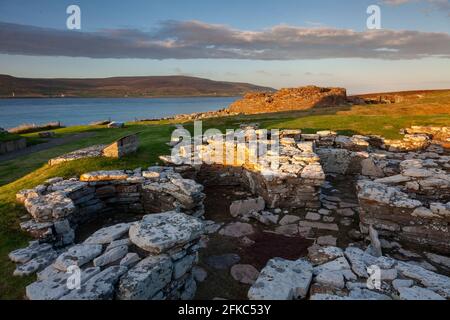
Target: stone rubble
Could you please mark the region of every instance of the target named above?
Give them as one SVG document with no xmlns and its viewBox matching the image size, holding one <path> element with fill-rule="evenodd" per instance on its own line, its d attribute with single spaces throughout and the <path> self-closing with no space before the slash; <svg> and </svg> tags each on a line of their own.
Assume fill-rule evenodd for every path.
<svg viewBox="0 0 450 320">
<path fill-rule="evenodd" d="M 250 299 L 262 299 L 285 300 L 300 299 L 323 300 L 441 300 L 449 299 L 450 278 L 430 271 L 418 266 L 413 265 L 384 256 L 376 257 L 356 247 L 349 247 L 344 250 L 336 247 L 323 247 L 315 245 L 309 248 L 308 260 L 289 261 L 277 258 L 270 260 L 248 293 Z M 379 268 L 381 275 L 381 282 L 379 287 L 369 285 L 369 271 L 375 267 Z"/>
<path fill-rule="evenodd" d="M 127 228 L 121 224 L 99 230 L 83 243 L 70 247 L 59 255 L 44 244 L 39 247 L 45 256 L 52 253 L 46 264 L 41 266 L 37 281 L 26 287 L 27 298 L 33 300 L 104 300 L 117 299 L 121 300 L 180 299 L 193 299 L 196 286 L 192 270 L 198 261 L 199 240 L 203 233 L 203 222 L 197 218 L 176 212 L 167 212 L 158 214 L 150 214 Z M 35 259 L 29 250 L 36 247 L 37 243 L 31 243 L 29 248 L 13 251 L 10 256 L 14 261 L 29 261 L 17 268 L 23 268 Z M 80 267 L 81 289 L 69 289 L 71 274 L 68 270 L 74 266 Z M 139 233 L 131 229 L 139 226 Z"/>
<path fill-rule="evenodd" d="M 87 222 L 104 213 L 118 210 L 140 214 L 169 211 L 174 210 L 198 217 L 204 214 L 203 200 L 205 196 L 202 192 L 203 187 L 191 180 L 185 179 L 171 167 L 151 167 L 146 171 L 137 170 L 131 171 L 122 170 L 93 172 L 84 174 L 78 179 L 53 179 L 31 190 L 23 190 L 17 194 L 17 200 L 24 204 L 32 219 L 21 223 L 22 229 L 41 241 L 55 243 L 59 245 L 70 245 L 74 239 L 74 232 L 79 224 Z M 107 229 L 100 230 L 87 242 L 104 244 L 106 242 L 110 242 L 128 231 L 129 225 L 124 224 Z M 150 172 L 158 174 L 157 178 L 146 178 Z"/>
<path fill-rule="evenodd" d="M 248 294 L 249 299 L 374 300 L 435 300 L 450 299 L 450 234 L 450 128 L 413 127 L 405 130 L 404 140 L 389 140 L 376 136 L 343 136 L 331 131 L 304 134 L 299 130 L 280 130 L 280 156 L 276 159 L 269 149 L 255 149 L 235 142 L 220 142 L 207 138 L 199 148 L 200 159 L 216 159 L 203 165 L 174 164 L 171 157 L 162 157 L 171 166 L 143 169 L 90 172 L 73 179 L 53 178 L 32 189 L 19 192 L 16 199 L 24 205 L 31 218 L 22 221 L 20 227 L 38 240 L 30 242 L 28 247 L 11 252 L 9 258 L 18 265 L 14 275 L 25 276 L 37 273 L 39 279 L 27 287 L 27 297 L 32 300 L 135 299 L 193 299 L 196 291 L 196 281 L 204 281 L 207 275 L 205 270 L 195 267 L 199 259 L 198 252 L 208 241 L 201 235 L 221 236 L 250 248 L 255 243 L 252 236 L 261 231 L 292 237 L 305 237 L 315 244 L 308 249 L 308 257 L 292 261 L 273 257 L 260 272 L 233 253 L 207 256 L 204 262 L 213 269 L 229 271 L 233 279 L 251 287 Z M 204 215 L 203 186 L 244 186 L 247 192 L 235 192 L 238 199 L 230 205 L 230 215 L 238 221 L 223 223 L 199 220 Z M 97 217 L 117 210 L 145 216 L 138 221 L 105 226 L 92 234 L 83 242 L 75 244 L 77 227 Z M 246 160 L 241 163 L 213 158 L 220 146 L 244 150 Z M 66 283 L 71 275 L 65 272 L 74 264 L 82 269 L 82 290 L 69 290 Z M 262 133 L 257 124 L 244 124 L 240 133 L 247 140 L 253 132 Z M 374 288 L 366 283 L 376 267 L 380 270 L 381 287 Z M 261 156 L 257 163 L 246 162 L 256 152 Z M 274 159 L 279 162 L 278 170 L 270 167 Z"/>
<path fill-rule="evenodd" d="M 133 134 L 121 138 L 109 145 L 95 145 L 68 153 L 49 160 L 48 165 L 53 166 L 68 162 L 73 161 L 90 158 L 106 157 L 109 158 L 121 158 L 129 154 L 136 152 L 139 146 L 139 140 L 137 134 Z"/>
<path fill-rule="evenodd" d="M 314 152 L 314 146 L 312 142 L 302 142 L 294 139 L 302 136 L 299 130 L 294 135 L 289 131 L 281 131 L 280 135 L 284 137 L 279 145 L 280 155 L 276 156 L 272 153 L 270 140 L 267 144 L 262 143 L 257 146 L 251 146 L 247 143 L 239 143 L 237 138 L 242 137 L 246 142 L 253 136 L 264 136 L 265 130 L 246 129 L 231 136 L 216 136 L 210 139 L 205 139 L 204 143 L 195 150 L 199 159 L 204 163 L 200 166 L 193 166 L 193 174 L 196 181 L 200 181 L 204 185 L 244 185 L 254 194 L 259 196 L 256 204 L 249 200 L 240 201 L 232 205 L 230 209 L 232 215 L 236 216 L 251 211 L 261 211 L 264 199 L 266 208 L 301 208 L 306 207 L 315 208 L 319 207 L 319 198 L 320 188 L 325 180 L 325 175 L 319 162 L 319 158 Z M 178 150 L 182 160 L 181 164 L 170 156 L 161 157 L 162 160 L 170 164 L 189 166 L 194 158 L 192 147 L 182 145 Z M 232 161 L 220 158 L 221 150 L 228 152 L 241 152 L 245 155 L 242 160 L 235 157 Z M 259 155 L 256 162 L 252 161 L 253 155 Z M 279 162 L 277 169 L 273 168 L 273 162 Z M 289 134 L 295 138 L 288 137 Z M 228 141 L 231 137 L 234 140 Z"/>
</svg>

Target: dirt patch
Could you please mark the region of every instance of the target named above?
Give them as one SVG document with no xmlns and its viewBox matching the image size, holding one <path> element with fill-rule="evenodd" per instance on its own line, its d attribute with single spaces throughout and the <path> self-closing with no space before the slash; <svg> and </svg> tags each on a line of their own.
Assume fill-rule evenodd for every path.
<svg viewBox="0 0 450 320">
<path fill-rule="evenodd" d="M 256 242 L 250 246 L 245 244 L 238 238 L 233 238 L 222 236 L 217 233 L 209 236 L 208 246 L 200 251 L 200 259 L 199 266 L 207 270 L 208 276 L 205 281 L 198 284 L 196 299 L 203 300 L 210 300 L 214 298 L 220 298 L 238 300 L 243 300 L 247 299 L 247 295 L 250 285 L 242 284 L 232 278 L 230 274 L 230 268 L 226 269 L 216 269 L 205 263 L 208 257 L 227 254 L 237 254 L 240 258 L 239 264 L 249 264 L 254 266 L 260 271 L 266 264 L 268 260 L 277 257 L 294 260 L 306 255 L 307 249 L 313 242 L 300 237 L 287 237 L 263 231 L 266 227 L 255 221 L 250 221 L 256 232 L 248 238 Z M 245 188 L 240 186 L 207 186 L 204 191 L 207 196 L 205 200 L 205 219 L 227 224 L 239 220 L 230 216 L 229 207 L 233 201 L 243 199 L 251 196 Z"/>
<path fill-rule="evenodd" d="M 209 186 L 205 188 L 206 198 L 204 202 L 205 206 L 205 220 L 212 220 L 216 222 L 230 222 L 237 220 L 230 215 L 230 206 L 233 201 L 240 200 L 253 196 L 244 187 L 240 186 Z"/>
<path fill-rule="evenodd" d="M 255 244 L 249 247 L 245 248 L 242 252 L 243 261 L 254 266 L 260 271 L 267 263 L 271 259 L 275 257 L 283 258 L 289 260 L 296 260 L 307 255 L 307 248 L 313 244 L 313 242 L 302 237 L 289 237 L 267 232 L 261 232 L 251 237 Z"/>
</svg>

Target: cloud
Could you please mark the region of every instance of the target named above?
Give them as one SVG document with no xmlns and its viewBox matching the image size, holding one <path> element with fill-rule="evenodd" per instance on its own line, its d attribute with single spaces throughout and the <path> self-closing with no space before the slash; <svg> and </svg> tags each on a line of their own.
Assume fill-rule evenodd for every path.
<svg viewBox="0 0 450 320">
<path fill-rule="evenodd" d="M 401 5 L 403 4 L 418 1 L 416 0 L 383 0 L 383 4 L 384 3 L 388 5 L 391 5 L 396 6 Z"/>
<path fill-rule="evenodd" d="M 436 10 L 444 12 L 450 17 L 450 0 L 383 0 L 382 2 L 385 4 L 393 6 L 399 6 L 405 4 L 412 3 L 416 3 L 420 2 L 429 4 L 432 10 Z"/>
<path fill-rule="evenodd" d="M 334 75 L 330 73 L 317 73 L 309 72 L 305 72 L 304 75 L 307 76 L 324 77 L 330 77 Z"/>
<path fill-rule="evenodd" d="M 437 57 L 450 58 L 450 35 L 446 33 L 411 31 L 381 30 L 371 30 L 360 32 L 347 29 L 325 28 L 308 28 L 285 25 L 279 25 L 259 31 L 238 30 L 224 25 L 209 24 L 197 21 L 166 21 L 150 32 L 145 32 L 134 29 L 110 29 L 93 32 L 79 32 L 44 28 L 0 22 L 0 53 L 9 54 L 101 58 L 180 59 L 236 59 L 259 60 L 285 60 L 343 58 L 407 59 L 416 59 L 428 57 Z"/>
<path fill-rule="evenodd" d="M 256 74 L 264 76 L 272 76 L 272 73 L 268 72 L 264 70 L 259 70 L 255 71 Z"/>
</svg>

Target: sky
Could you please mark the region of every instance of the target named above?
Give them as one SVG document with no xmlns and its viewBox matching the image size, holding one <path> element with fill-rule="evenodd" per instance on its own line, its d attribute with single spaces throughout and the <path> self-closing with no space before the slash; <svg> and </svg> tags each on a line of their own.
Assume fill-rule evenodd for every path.
<svg viewBox="0 0 450 320">
<path fill-rule="evenodd" d="M 84 78 L 117 76 L 188 75 L 220 80 L 246 82 L 277 88 L 307 85 L 334 86 L 346 87 L 351 93 L 416 89 L 450 88 L 450 0 L 318 0 L 312 1 L 290 0 L 230 0 L 226 1 L 208 0 L 133 0 L 123 1 L 85 0 L 81 1 L 69 0 L 0 0 L 0 73 L 23 77 L 45 78 L 64 77 Z M 69 5 L 78 5 L 81 10 L 81 30 L 67 30 L 66 23 L 68 16 L 66 10 Z M 378 5 L 381 10 L 381 30 L 368 30 L 366 21 L 369 16 L 366 9 L 371 5 Z"/>
</svg>

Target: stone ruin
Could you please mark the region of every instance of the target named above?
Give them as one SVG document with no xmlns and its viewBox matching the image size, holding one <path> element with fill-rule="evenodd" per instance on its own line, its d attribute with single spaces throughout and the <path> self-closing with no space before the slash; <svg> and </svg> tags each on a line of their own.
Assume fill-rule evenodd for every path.
<svg viewBox="0 0 450 320">
<path fill-rule="evenodd" d="M 57 157 L 49 160 L 48 163 L 51 167 L 62 163 L 83 159 L 90 158 L 102 157 L 113 158 L 121 158 L 129 154 L 135 153 L 139 147 L 139 140 L 137 134 L 133 134 L 121 138 L 109 145 L 96 145 L 74 151 Z"/>
<path fill-rule="evenodd" d="M 183 154 L 189 154 L 193 156 L 185 158 L 183 164 L 193 163 L 195 153 L 199 157 L 203 164 L 199 166 L 195 166 L 189 176 L 205 185 L 244 185 L 254 194 L 263 197 L 268 208 L 320 208 L 319 200 L 320 188 L 326 178 L 319 161 L 319 157 L 314 152 L 314 147 L 312 142 L 297 143 L 294 138 L 300 135 L 298 131 L 284 131 L 281 135 L 281 142 L 279 146 L 279 156 L 271 151 L 270 140 L 264 147 L 256 151 L 248 147 L 249 132 L 262 133 L 258 131 L 249 131 L 242 131 L 244 143 L 226 142 L 226 135 L 223 140 L 209 139 L 194 152 L 192 145 L 182 146 L 179 151 Z M 237 156 L 239 148 L 244 156 L 240 159 L 235 155 L 232 159 L 220 158 L 221 150 L 233 151 Z M 173 166 L 173 160 L 170 156 L 160 158 Z M 254 162 L 250 156 L 258 152 L 258 162 Z M 275 168 L 271 166 L 273 161 L 279 162 L 279 166 Z"/>
<path fill-rule="evenodd" d="M 245 95 L 243 99 L 235 102 L 229 108 L 229 112 L 233 113 L 250 114 L 266 113 L 281 112 L 297 110 L 304 110 L 314 108 L 338 106 L 348 104 L 346 90 L 342 88 L 324 88 L 313 86 L 307 86 L 298 88 L 282 89 L 274 93 L 250 93 Z"/>
<path fill-rule="evenodd" d="M 139 146 L 139 140 L 137 134 L 133 134 L 122 138 L 116 141 L 102 150 L 104 157 L 115 158 L 121 158 L 129 154 L 136 152 Z"/>
<path fill-rule="evenodd" d="M 30 275 L 38 272 L 38 281 L 28 286 L 26 292 L 28 298 L 41 300 L 72 299 L 78 300 L 93 299 L 192 299 L 196 289 L 191 270 L 197 260 L 197 251 L 201 246 L 199 242 L 203 232 L 203 223 L 200 218 L 203 214 L 203 187 L 191 180 L 184 179 L 173 168 L 151 167 L 146 171 L 137 170 L 131 171 L 103 171 L 84 174 L 78 179 L 54 178 L 33 189 L 20 192 L 17 196 L 18 201 L 23 203 L 32 218 L 21 223 L 21 228 L 36 238 L 28 247 L 11 252 L 9 258 L 18 264 L 14 274 L 18 276 Z M 128 223 L 123 222 L 100 229 L 81 242 L 77 241 L 76 233 L 79 226 L 90 223 L 99 217 L 111 215 L 114 211 L 128 214 L 134 222 Z M 82 269 L 82 290 L 68 291 L 67 280 L 69 275 L 65 272 L 74 264 Z"/>
<path fill-rule="evenodd" d="M 384 256 L 378 257 L 360 248 L 351 246 L 344 249 L 331 246 L 320 246 L 314 245 L 308 249 L 308 257 L 293 261 L 277 258 L 270 260 L 248 292 L 248 299 L 253 300 L 290 300 L 297 299 L 324 300 L 441 300 L 450 299 L 450 278 L 446 276 L 430 271 L 420 266 Z M 380 283 L 373 283 L 367 280 L 374 274 L 368 273 L 378 267 Z"/>
<path fill-rule="evenodd" d="M 152 167 L 147 170 L 94 172 L 83 175 L 78 179 L 53 179 L 33 189 L 20 192 L 17 197 L 33 218 L 22 223 L 21 227 L 39 239 L 26 248 L 13 251 L 9 257 L 18 264 L 15 275 L 26 275 L 38 272 L 38 280 L 27 287 L 27 298 L 35 299 L 192 299 L 195 294 L 194 266 L 198 261 L 197 251 L 206 245 L 205 233 L 237 238 L 249 243 L 253 229 L 249 222 L 256 220 L 265 231 L 289 237 L 301 236 L 314 241 L 307 257 L 295 261 L 273 257 L 260 272 L 238 264 L 231 269 L 232 276 L 249 285 L 248 299 L 376 300 L 383 299 L 450 299 L 449 221 L 450 193 L 450 173 L 449 128 L 414 127 L 404 131 L 404 140 L 390 140 L 377 136 L 343 136 L 331 131 L 304 134 L 299 130 L 280 130 L 280 154 L 277 170 L 271 166 L 274 157 L 269 148 L 256 149 L 259 156 L 257 164 L 246 160 L 256 151 L 234 142 L 217 143 L 215 139 L 206 139 L 198 148 L 199 157 L 207 162 L 200 165 L 176 164 L 171 156 L 160 157 L 167 163 L 167 167 Z M 224 225 L 204 220 L 203 188 L 217 185 L 244 186 L 252 196 L 232 203 L 229 215 L 240 221 Z M 99 216 L 106 216 L 115 211 L 130 212 L 133 222 L 126 221 L 101 228 L 85 239 L 76 236 L 78 227 Z M 82 290 L 68 291 L 66 269 L 74 261 L 83 269 Z M 223 159 L 213 156 L 223 146 L 234 149 L 244 148 L 245 161 Z M 367 287 L 373 265 L 379 269 L 381 282 L 378 288 Z M 179 150 L 188 155 L 192 147 L 182 146 Z M 244 142 L 252 130 L 243 127 Z M 340 190 L 340 183 L 351 186 Z"/>
</svg>

